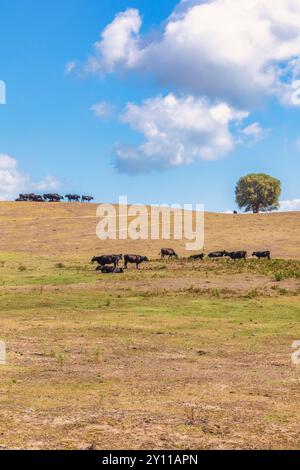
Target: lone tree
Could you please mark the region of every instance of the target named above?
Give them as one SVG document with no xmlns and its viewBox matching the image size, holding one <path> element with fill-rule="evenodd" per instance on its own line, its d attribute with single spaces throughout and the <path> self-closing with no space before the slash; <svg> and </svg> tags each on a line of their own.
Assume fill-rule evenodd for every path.
<svg viewBox="0 0 300 470">
<path fill-rule="evenodd" d="M 244 208 L 246 212 L 252 211 L 255 213 L 277 210 L 279 207 L 279 199 L 281 192 L 281 182 L 278 180 L 266 174 L 248 174 L 240 179 L 237 184 L 235 194 L 236 192 L 236 201 L 240 209 Z"/>
</svg>

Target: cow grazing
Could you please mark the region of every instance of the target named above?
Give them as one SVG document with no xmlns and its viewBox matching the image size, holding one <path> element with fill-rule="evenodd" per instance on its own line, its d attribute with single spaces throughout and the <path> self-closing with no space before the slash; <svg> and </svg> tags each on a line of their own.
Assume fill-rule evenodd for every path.
<svg viewBox="0 0 300 470">
<path fill-rule="evenodd" d="M 203 253 L 201 254 L 196 254 L 189 257 L 190 260 L 203 260 L 205 256 L 205 254 Z"/>
<path fill-rule="evenodd" d="M 271 252 L 269 251 L 263 251 L 259 252 L 255 252 L 251 255 L 254 257 L 257 257 L 259 259 L 264 258 L 268 258 L 270 261 L 271 257 Z"/>
<path fill-rule="evenodd" d="M 149 262 L 149 260 L 146 256 L 134 255 L 125 255 L 124 258 L 124 268 L 127 269 L 128 269 L 128 264 L 136 264 L 136 268 L 139 269 L 139 265 L 143 263 L 144 262 Z"/>
<path fill-rule="evenodd" d="M 94 200 L 94 198 L 90 196 L 82 196 L 81 201 L 83 202 L 81 203 L 88 202 L 88 203 Z"/>
<path fill-rule="evenodd" d="M 161 259 L 164 259 L 166 256 L 169 259 L 173 257 L 178 259 L 178 255 L 177 254 L 174 250 L 175 249 L 167 248 L 163 248 L 161 251 Z"/>
<path fill-rule="evenodd" d="M 124 272 L 123 268 L 116 267 L 112 266 L 106 266 L 108 265 L 102 266 L 99 265 L 96 270 L 97 271 L 99 271 L 104 274 L 119 274 L 124 273 Z"/>
<path fill-rule="evenodd" d="M 123 256 L 122 254 L 118 255 L 110 255 L 106 256 L 94 257 L 91 261 L 91 263 L 95 263 L 96 262 L 101 266 L 111 265 L 113 264 L 116 269 L 118 266 L 119 261 L 122 260 Z"/>
<path fill-rule="evenodd" d="M 226 255 L 226 251 L 217 251 L 219 252 L 215 252 L 209 253 L 208 257 L 211 258 L 220 258 L 225 256 Z"/>
<path fill-rule="evenodd" d="M 247 252 L 245 251 L 237 251 L 235 252 L 226 252 L 224 256 L 229 257 L 233 260 L 235 261 L 239 259 L 244 259 L 245 262 L 247 257 Z"/>
</svg>

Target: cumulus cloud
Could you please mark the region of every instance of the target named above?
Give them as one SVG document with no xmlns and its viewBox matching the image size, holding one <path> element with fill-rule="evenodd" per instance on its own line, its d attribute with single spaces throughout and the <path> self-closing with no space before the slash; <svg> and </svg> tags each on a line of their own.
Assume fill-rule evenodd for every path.
<svg viewBox="0 0 300 470">
<path fill-rule="evenodd" d="M 142 23 L 138 10 L 134 9 L 129 9 L 124 12 L 117 15 L 112 23 L 107 26 L 102 33 L 100 40 L 94 44 L 94 54 L 90 56 L 85 66 L 85 71 L 89 73 L 97 73 L 95 74 L 109 73 L 115 71 L 118 67 L 131 68 L 135 67 L 139 61 L 140 52 L 138 43 L 139 33 Z"/>
<path fill-rule="evenodd" d="M 233 150 L 235 143 L 230 127 L 239 123 L 248 116 L 247 112 L 238 111 L 225 103 L 211 104 L 204 98 L 197 98 L 190 96 L 177 98 L 173 93 L 166 96 L 159 96 L 155 98 L 146 100 L 139 106 L 132 103 L 128 104 L 125 111 L 121 117 L 122 122 L 127 123 L 130 127 L 143 135 L 145 141 L 140 145 L 135 147 L 131 146 L 119 145 L 116 150 L 116 167 L 122 172 L 137 173 L 170 168 L 189 164 L 198 160 L 215 160 L 221 158 Z"/>
<path fill-rule="evenodd" d="M 289 200 L 281 201 L 280 204 L 280 211 L 299 211 L 300 209 L 300 199 L 292 199 L 294 200 Z"/>
<path fill-rule="evenodd" d="M 7 155 L 0 154 L 0 200 L 7 200 L 11 199 L 16 195 L 18 190 L 25 188 L 29 181 L 29 178 L 25 175 L 19 172 L 17 168 L 17 161 L 9 156 Z"/>
<path fill-rule="evenodd" d="M 276 97 L 281 104 L 287 106 L 300 106 L 300 0 L 181 0 L 155 34 L 148 35 L 142 31 L 142 17 L 137 9 L 131 8 L 117 14 L 110 24 L 105 27 L 87 60 L 81 65 L 73 61 L 66 65 L 69 72 L 76 70 L 80 74 L 92 74 L 100 76 L 107 74 L 131 71 L 152 76 L 163 89 L 175 91 L 164 97 L 157 97 L 144 101 L 141 105 L 129 104 L 121 117 L 122 121 L 141 134 L 144 140 L 139 146 L 118 145 L 116 149 L 116 164 L 119 171 L 140 172 L 179 166 L 201 159 L 214 160 L 228 154 L 236 144 L 255 144 L 268 136 L 271 129 L 265 129 L 257 122 L 247 125 L 241 122 L 247 114 L 238 110 L 253 110 L 269 97 Z M 104 102 L 93 105 L 92 110 L 99 118 L 107 117 L 111 112 L 108 105 Z M 219 107 L 228 110 L 227 118 L 222 122 L 212 114 Z"/>
<path fill-rule="evenodd" d="M 182 1 L 165 23 L 164 29 L 159 38 L 149 40 L 141 34 L 142 19 L 137 9 L 130 9 L 118 14 L 102 33 L 100 40 L 94 45 L 94 52 L 84 66 L 86 72 L 98 74 L 109 73 L 122 69 L 133 69 L 153 74 L 161 84 L 179 88 L 193 94 L 202 95 L 227 101 L 239 107 L 253 106 L 266 96 L 275 94 L 284 104 L 300 106 L 300 4 L 299 0 L 249 0 L 245 1 L 229 0 L 188 0 Z"/>
<path fill-rule="evenodd" d="M 0 200 L 13 200 L 19 193 L 24 191 L 29 192 L 33 190 L 56 189 L 59 185 L 59 181 L 52 176 L 47 176 L 43 181 L 35 183 L 31 180 L 30 176 L 27 175 L 18 170 L 18 164 L 17 160 L 8 155 L 0 154 Z"/>
</svg>

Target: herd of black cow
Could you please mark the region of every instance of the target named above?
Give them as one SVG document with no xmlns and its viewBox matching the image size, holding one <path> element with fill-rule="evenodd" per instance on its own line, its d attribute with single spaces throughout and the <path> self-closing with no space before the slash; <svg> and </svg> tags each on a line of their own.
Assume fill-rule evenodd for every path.
<svg viewBox="0 0 300 470">
<path fill-rule="evenodd" d="M 95 257 L 91 260 L 91 263 L 98 263 L 96 270 L 102 273 L 107 274 L 111 273 L 120 274 L 124 272 L 124 269 L 128 269 L 128 264 L 135 264 L 138 270 L 141 264 L 149 261 L 148 257 L 139 255 L 124 255 L 120 254 L 118 255 L 106 255 Z M 235 261 L 240 259 L 247 260 L 247 252 L 245 251 L 229 252 L 225 251 L 209 252 L 208 259 L 228 257 Z M 161 259 L 170 258 L 179 258 L 176 252 L 170 248 L 163 248 L 160 253 Z M 271 255 L 270 251 L 259 251 L 253 253 L 252 256 L 260 259 L 264 258 L 271 259 Z M 188 258 L 190 260 L 204 260 L 206 254 L 202 253 L 193 255 Z M 124 267 L 120 268 L 118 263 L 124 259 Z"/>
<path fill-rule="evenodd" d="M 62 196 L 56 193 L 55 194 L 49 193 L 51 194 L 44 194 L 43 196 L 34 194 L 35 193 L 31 193 L 29 194 L 20 194 L 18 198 L 17 197 L 16 202 L 62 202 L 60 201 L 67 199 L 69 203 L 70 202 L 90 202 L 94 200 L 94 198 L 90 196 L 86 195 L 81 196 L 76 194 L 69 194 L 65 196 Z"/>
</svg>

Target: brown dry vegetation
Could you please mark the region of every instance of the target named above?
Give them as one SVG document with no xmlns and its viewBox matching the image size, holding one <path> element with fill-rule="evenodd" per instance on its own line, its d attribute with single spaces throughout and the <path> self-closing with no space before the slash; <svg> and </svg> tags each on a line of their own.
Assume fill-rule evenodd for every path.
<svg viewBox="0 0 300 470">
<path fill-rule="evenodd" d="M 153 258 L 157 258 L 162 246 L 161 241 L 125 241 L 99 241 L 95 235 L 97 220 L 96 215 L 97 204 L 74 204 L 0 203 L 1 236 L 0 241 L 0 252 L 16 252 L 35 253 L 41 255 L 46 255 L 50 254 L 54 256 L 67 255 L 71 258 L 78 258 L 83 260 L 95 253 L 110 252 L 144 252 Z M 292 259 L 300 259 L 300 212 L 292 213 L 277 213 L 253 215 L 236 215 L 205 213 L 205 251 L 224 249 L 229 251 L 246 249 L 251 253 L 258 250 L 270 249 L 275 258 Z M 185 247 L 185 241 L 163 242 L 175 248 L 180 256 L 186 256 Z"/>
<path fill-rule="evenodd" d="M 234 216 L 219 214 L 206 214 L 206 249 L 271 249 L 276 260 L 234 263 L 226 260 L 195 262 L 184 260 L 164 262 L 157 259 L 162 244 L 174 247 L 182 257 L 186 256 L 183 242 L 139 242 L 99 241 L 95 236 L 95 205 L 65 204 L 28 204 L 0 203 L 0 338 L 6 342 L 8 352 L 7 365 L 0 368 L 0 448 L 53 449 L 84 449 L 93 445 L 100 449 L 193 449 L 300 448 L 299 373 L 291 364 L 291 343 L 300 337 L 300 257 L 299 244 L 300 213 Z M 92 255 L 106 252 L 136 252 L 148 255 L 152 260 L 138 272 L 132 269 L 121 276 L 97 275 L 88 261 Z"/>
</svg>

